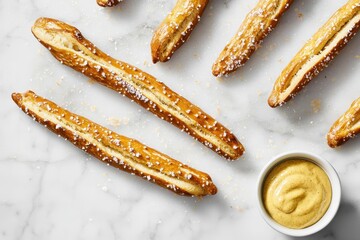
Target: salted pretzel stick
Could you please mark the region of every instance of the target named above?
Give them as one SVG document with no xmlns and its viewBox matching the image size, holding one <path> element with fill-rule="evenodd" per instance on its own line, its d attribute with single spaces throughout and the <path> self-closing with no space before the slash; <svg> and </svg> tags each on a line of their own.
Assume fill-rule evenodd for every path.
<svg viewBox="0 0 360 240">
<path fill-rule="evenodd" d="M 230 41 L 223 50 L 213 65 L 212 70 L 213 75 L 216 76 L 226 75 L 234 71 L 246 63 L 251 56 L 257 49 L 260 45 L 262 41 L 276 26 L 280 18 L 293 1 L 291 0 L 260 0 L 256 6 L 246 17 L 235 36 Z"/>
<path fill-rule="evenodd" d="M 97 0 L 97 4 L 100 6 L 105 7 L 111 7 L 116 5 L 123 0 Z"/>
<path fill-rule="evenodd" d="M 176 50 L 188 39 L 192 31 L 195 27 L 199 20 L 209 0 L 178 0 L 175 6 L 157 29 L 154 34 L 151 43 L 152 60 L 155 63 L 159 61 L 164 62 L 168 61 Z"/>
<path fill-rule="evenodd" d="M 269 97 L 268 102 L 271 107 L 276 107 L 283 104 L 289 100 L 317 75 L 336 57 L 341 49 L 349 42 L 359 29 L 360 25 L 360 0 L 350 0 L 342 7 L 321 27 L 295 56 L 283 71 L 275 83 L 271 94 Z"/>
<path fill-rule="evenodd" d="M 241 156 L 244 150 L 243 146 L 231 132 L 196 106 L 170 89 L 164 84 L 152 76 L 131 65 L 114 59 L 104 53 L 93 44 L 83 37 L 79 30 L 69 25 L 57 20 L 46 18 L 41 18 L 37 20 L 32 29 L 33 33 L 44 46 L 49 49 L 53 56 L 63 64 L 67 65 L 93 79 L 101 84 L 126 96 L 154 114 L 186 132 L 193 137 L 222 156 L 228 159 L 234 160 Z"/>
<path fill-rule="evenodd" d="M 358 134 L 360 133 L 360 97 L 353 102 L 348 110 L 336 121 L 328 132 L 327 137 L 328 145 L 333 148 L 337 147 L 341 145 Z"/>
<path fill-rule="evenodd" d="M 122 136 L 83 117 L 70 112 L 60 107 L 54 103 L 35 94 L 34 92 L 29 91 L 23 94 L 19 93 L 13 93 L 12 97 L 15 103 L 28 115 L 38 122 L 43 125 L 56 134 L 61 136 L 76 146 L 107 164 L 147 180 L 181 195 L 202 197 L 201 196 L 216 194 L 217 190 L 209 175 L 194 169 L 175 160 L 164 154 L 144 145 L 136 140 Z"/>
</svg>

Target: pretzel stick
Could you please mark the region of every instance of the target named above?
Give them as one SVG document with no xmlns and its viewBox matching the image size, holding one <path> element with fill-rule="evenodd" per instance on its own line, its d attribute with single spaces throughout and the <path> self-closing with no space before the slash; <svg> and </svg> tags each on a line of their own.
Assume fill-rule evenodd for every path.
<svg viewBox="0 0 360 240">
<path fill-rule="evenodd" d="M 258 48 L 263 40 L 276 26 L 280 18 L 293 1 L 291 0 L 260 0 L 256 6 L 246 17 L 235 36 L 230 41 L 223 50 L 213 65 L 212 70 L 213 75 L 216 76 L 226 75 L 234 71 L 245 64 L 251 56 Z"/>
<path fill-rule="evenodd" d="M 152 76 L 131 65 L 114 59 L 104 53 L 93 44 L 83 37 L 79 30 L 69 25 L 57 20 L 46 18 L 41 18 L 37 20 L 32 29 L 33 33 L 44 46 L 49 49 L 53 56 L 62 63 L 82 73 L 103 85 L 120 93 L 129 98 L 161 118 L 165 120 L 184 131 L 208 147 L 227 159 L 234 160 L 241 156 L 244 151 L 244 148 L 234 135 L 226 128 L 193 104 L 173 91 L 164 84 Z"/>
<path fill-rule="evenodd" d="M 283 104 L 288 101 L 317 75 L 336 57 L 339 52 L 352 38 L 360 28 L 360 0 L 350 0 L 333 15 L 312 37 L 296 55 L 283 71 L 275 83 L 271 94 L 268 100 L 269 105 L 272 107 L 276 107 Z"/>
<path fill-rule="evenodd" d="M 122 170 L 141 177 L 149 181 L 174 192 L 181 195 L 202 197 L 201 196 L 216 194 L 217 190 L 209 175 L 189 167 L 151 148 L 144 145 L 136 140 L 122 136 L 83 117 L 70 112 L 60 107 L 54 103 L 35 94 L 34 92 L 29 91 L 23 94 L 19 93 L 14 93 L 12 97 L 14 101 L 26 114 L 58 135 L 61 136 L 76 146 L 107 164 Z"/>
<path fill-rule="evenodd" d="M 159 62 L 165 62 L 169 60 L 173 54 L 189 37 L 192 31 L 195 27 L 198 22 L 209 0 L 178 0 L 175 6 L 172 10 L 164 20 L 155 32 L 152 39 L 151 44 L 152 59 L 154 63 Z"/>
<path fill-rule="evenodd" d="M 337 147 L 341 145 L 358 134 L 360 133 L 360 98 L 359 98 L 353 102 L 348 110 L 336 121 L 328 132 L 327 137 L 328 145 L 333 148 Z"/>
</svg>

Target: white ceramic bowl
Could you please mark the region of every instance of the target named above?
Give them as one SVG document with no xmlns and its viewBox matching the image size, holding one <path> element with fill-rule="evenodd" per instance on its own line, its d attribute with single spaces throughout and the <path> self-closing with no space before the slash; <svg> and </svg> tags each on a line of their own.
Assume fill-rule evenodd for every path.
<svg viewBox="0 0 360 240">
<path fill-rule="evenodd" d="M 270 161 L 263 169 L 260 174 L 257 185 L 258 185 L 257 193 L 258 197 L 258 203 L 260 212 L 265 221 L 273 228 L 279 232 L 291 236 L 299 237 L 303 236 L 307 236 L 315 233 L 326 227 L 332 220 L 336 214 L 340 204 L 341 198 L 341 186 L 339 177 L 336 171 L 330 163 L 320 157 L 316 155 L 304 152 L 288 152 L 277 156 Z M 323 217 L 319 221 L 312 225 L 306 228 L 302 229 L 292 229 L 281 225 L 272 219 L 268 214 L 263 204 L 262 197 L 262 193 L 263 183 L 267 175 L 272 168 L 276 165 L 283 161 L 295 159 L 302 159 L 310 161 L 316 164 L 322 168 L 327 174 L 329 178 L 332 188 L 332 197 L 330 205 L 327 211 Z"/>
</svg>

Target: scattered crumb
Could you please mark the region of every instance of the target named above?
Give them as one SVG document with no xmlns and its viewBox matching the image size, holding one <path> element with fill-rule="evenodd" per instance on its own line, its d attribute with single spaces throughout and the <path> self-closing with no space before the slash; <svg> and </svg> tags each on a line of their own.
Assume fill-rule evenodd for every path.
<svg viewBox="0 0 360 240">
<path fill-rule="evenodd" d="M 196 53 L 194 55 L 193 53 L 193 57 L 196 59 L 199 59 L 199 55 Z"/>
<path fill-rule="evenodd" d="M 92 80 L 94 79 L 88 78 L 88 83 L 93 84 L 97 83 L 95 82 L 97 81 Z"/>
<path fill-rule="evenodd" d="M 95 112 L 97 108 L 96 107 L 95 105 L 94 105 L 90 107 L 90 110 L 93 112 Z"/>
<path fill-rule="evenodd" d="M 117 47 L 118 43 L 114 38 L 110 37 L 107 39 L 112 43 L 114 44 L 114 48 L 116 52 L 118 49 L 118 45 Z"/>
<path fill-rule="evenodd" d="M 256 153 L 255 155 L 255 159 L 258 160 L 262 159 L 263 157 L 264 156 L 260 153 Z"/>
<path fill-rule="evenodd" d="M 119 127 L 121 124 L 121 120 L 113 117 L 109 117 L 108 120 L 108 124 L 114 127 Z"/>
<path fill-rule="evenodd" d="M 295 8 L 295 12 L 297 13 L 298 18 L 302 20 L 303 18 L 303 13 L 297 8 Z"/>
<path fill-rule="evenodd" d="M 244 212 L 245 209 L 240 207 L 241 206 L 236 206 L 232 207 L 232 208 L 239 212 Z"/>
<path fill-rule="evenodd" d="M 311 104 L 312 110 L 314 113 L 318 113 L 320 109 L 321 105 L 321 101 L 319 99 L 315 99 L 311 101 Z"/>
<path fill-rule="evenodd" d="M 221 114 L 221 109 L 218 105 L 216 108 L 216 114 L 219 115 Z"/>
<path fill-rule="evenodd" d="M 128 125 L 129 121 L 129 119 L 127 118 L 123 118 L 122 121 L 123 125 Z"/>
<path fill-rule="evenodd" d="M 268 56 L 269 56 L 266 52 L 262 58 L 263 61 L 267 61 L 268 60 Z"/>
<path fill-rule="evenodd" d="M 254 45 L 255 49 L 258 49 L 262 47 L 261 43 L 255 42 Z"/>
<path fill-rule="evenodd" d="M 271 43 L 268 48 L 269 50 L 273 50 L 277 47 L 277 43 Z"/>
<path fill-rule="evenodd" d="M 56 83 L 59 87 L 62 83 L 64 78 L 63 75 L 60 79 L 56 80 Z"/>
</svg>

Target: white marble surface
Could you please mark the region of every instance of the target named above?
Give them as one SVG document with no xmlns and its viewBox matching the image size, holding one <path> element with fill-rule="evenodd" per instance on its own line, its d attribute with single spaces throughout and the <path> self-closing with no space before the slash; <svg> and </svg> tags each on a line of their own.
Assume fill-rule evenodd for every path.
<svg viewBox="0 0 360 240">
<path fill-rule="evenodd" d="M 126 0 L 113 9 L 102 9 L 95 4 L 95 0 L 69 0 L 57 1 L 35 0 L 0 1 L 0 119 L 0 240 L 109 239 L 291 239 L 272 230 L 261 218 L 256 205 L 256 180 L 261 169 L 272 157 L 285 151 L 304 150 L 318 154 L 329 160 L 338 171 L 343 185 L 343 200 L 336 218 L 326 229 L 308 239 L 360 239 L 360 138 L 354 139 L 335 151 L 326 145 L 325 136 L 330 126 L 360 93 L 360 36 L 356 36 L 332 64 L 289 104 L 277 109 L 271 109 L 266 102 L 274 81 L 286 64 L 304 43 L 345 0 L 297 0 L 285 15 L 276 29 L 266 40 L 261 48 L 244 67 L 226 79 L 218 80 L 211 75 L 211 65 L 225 44 L 235 32 L 247 12 L 255 5 L 256 1 L 234 0 L 212 0 L 188 42 L 178 50 L 169 63 L 152 65 L 149 46 L 153 31 L 172 7 L 175 1 L 157 0 Z M 91 83 L 86 77 L 60 64 L 35 40 L 30 31 L 32 23 L 40 16 L 57 18 L 77 26 L 85 36 L 110 55 L 130 63 L 152 74 L 202 108 L 232 130 L 245 145 L 247 152 L 238 162 L 227 162 L 177 129 L 147 112 L 127 99 L 99 85 Z M 178 196 L 138 178 L 104 165 L 48 131 L 23 114 L 11 100 L 10 94 L 15 91 L 25 91 L 29 88 L 74 112 L 85 116 L 120 133 L 134 138 L 175 158 L 210 174 L 220 190 L 217 195 L 200 200 Z M 318 100 L 321 104 L 318 112 L 313 112 L 312 100 Z"/>
</svg>

